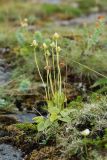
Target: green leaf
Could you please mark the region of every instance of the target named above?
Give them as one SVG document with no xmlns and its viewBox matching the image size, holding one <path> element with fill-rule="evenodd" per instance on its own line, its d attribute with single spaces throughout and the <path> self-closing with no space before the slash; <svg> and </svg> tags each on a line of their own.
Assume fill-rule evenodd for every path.
<svg viewBox="0 0 107 160">
<path fill-rule="evenodd" d="M 48 112 L 52 114 L 54 112 L 58 114 L 59 112 L 60 114 L 60 109 L 56 106 L 55 105 L 53 102 L 54 101 L 48 101 Z"/>
<path fill-rule="evenodd" d="M 48 101 L 48 108 L 51 108 L 55 106 L 52 101 Z"/>
<path fill-rule="evenodd" d="M 5 99 L 1 99 L 0 97 L 0 108 L 2 108 L 6 106 L 7 104 L 6 100 Z"/>
<path fill-rule="evenodd" d="M 26 41 L 24 36 L 23 33 L 22 33 L 18 31 L 16 33 L 16 38 L 20 46 L 21 44 L 21 46 L 25 45 L 25 43 Z"/>
<path fill-rule="evenodd" d="M 40 122 L 44 121 L 44 117 L 40 116 L 36 116 L 38 117 L 34 117 L 33 120 L 37 122 L 35 123 L 42 123 Z"/>
<path fill-rule="evenodd" d="M 50 116 L 50 121 L 53 122 L 58 119 L 58 114 L 56 113 L 52 113 Z"/>
<path fill-rule="evenodd" d="M 48 47 L 51 43 L 51 41 L 48 37 L 48 39 L 44 39 L 46 40 L 44 41 Z"/>
<path fill-rule="evenodd" d="M 71 120 L 72 119 L 68 116 L 64 117 L 59 117 L 58 119 L 64 122 L 69 123 Z"/>
<path fill-rule="evenodd" d="M 92 88 L 99 86 L 102 86 L 107 85 L 107 78 L 102 78 L 100 79 L 94 83 L 91 87 Z"/>
<path fill-rule="evenodd" d="M 34 39 L 39 43 L 39 42 L 43 42 L 43 38 L 41 32 L 40 31 L 36 31 L 34 35 Z"/>
<path fill-rule="evenodd" d="M 20 55 L 24 55 L 22 56 L 26 55 L 29 55 L 29 48 L 28 50 L 27 46 L 24 46 L 20 48 Z"/>
<path fill-rule="evenodd" d="M 19 86 L 19 91 L 20 91 L 24 92 L 29 90 L 30 86 L 31 85 L 29 80 L 26 79 L 22 80 L 22 81 Z"/>
<path fill-rule="evenodd" d="M 70 113 L 70 109 L 63 109 L 60 113 L 62 117 L 65 117 L 69 115 Z"/>
<path fill-rule="evenodd" d="M 57 105 L 58 103 L 61 107 L 63 105 L 65 101 L 65 97 L 64 93 L 62 93 L 56 92 L 54 95 L 53 100 L 52 101 Z"/>
<path fill-rule="evenodd" d="M 44 121 L 41 121 L 41 122 L 37 124 L 37 130 L 40 131 L 44 131 L 45 127 L 44 125 Z"/>
<path fill-rule="evenodd" d="M 44 128 L 46 129 L 53 123 L 49 120 L 51 119 L 46 119 L 44 124 Z"/>
<path fill-rule="evenodd" d="M 50 107 L 49 106 L 48 111 L 50 114 L 55 113 L 57 114 L 60 113 L 60 109 L 56 107 Z"/>
</svg>

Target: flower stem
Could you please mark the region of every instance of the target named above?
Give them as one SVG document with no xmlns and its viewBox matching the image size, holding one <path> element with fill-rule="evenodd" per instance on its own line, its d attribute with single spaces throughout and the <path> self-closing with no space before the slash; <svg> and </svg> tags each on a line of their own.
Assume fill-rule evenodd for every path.
<svg viewBox="0 0 107 160">
<path fill-rule="evenodd" d="M 54 88 L 55 91 L 53 92 L 56 92 L 56 79 L 55 66 L 55 60 L 53 48 L 52 49 L 52 56 L 53 68 L 54 80 L 55 90 Z"/>
<path fill-rule="evenodd" d="M 45 84 L 45 83 L 42 76 L 39 68 L 37 59 L 36 50 L 34 48 L 34 56 L 37 69 L 40 77 L 45 89 L 46 99 L 48 98 L 47 90 Z"/>
</svg>

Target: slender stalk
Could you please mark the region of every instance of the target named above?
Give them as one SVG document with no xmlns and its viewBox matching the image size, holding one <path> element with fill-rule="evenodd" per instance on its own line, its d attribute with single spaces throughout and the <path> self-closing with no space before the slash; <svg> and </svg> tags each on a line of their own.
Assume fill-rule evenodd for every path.
<svg viewBox="0 0 107 160">
<path fill-rule="evenodd" d="M 86 136 L 84 137 L 85 141 L 85 148 L 86 156 L 88 156 L 87 148 L 86 141 Z"/>
<path fill-rule="evenodd" d="M 86 68 L 91 71 L 102 77 L 107 78 L 107 76 L 104 75 L 96 71 L 85 65 L 80 63 L 77 61 L 72 60 L 73 62 L 78 64 L 84 67 L 85 68 Z"/>
<path fill-rule="evenodd" d="M 54 51 L 52 47 L 52 58 L 53 68 L 54 80 L 55 90 L 54 88 L 55 91 L 53 92 L 56 92 L 56 79 L 55 66 L 55 60 Z"/>
<path fill-rule="evenodd" d="M 84 66 L 82 67 L 86 68 L 91 71 L 102 77 L 107 78 L 107 76 L 98 72 L 93 69 L 92 69 L 89 67 L 77 61 L 73 60 L 70 60 L 73 62 L 78 64 L 79 65 Z M 61 56 L 59 57 L 64 57 L 62 56 Z"/>
<path fill-rule="evenodd" d="M 45 83 L 42 76 L 39 68 L 37 59 L 36 50 L 34 48 L 34 56 L 37 69 L 42 82 L 44 86 L 46 95 L 46 100 L 48 97 L 47 90 L 45 84 Z"/>
<path fill-rule="evenodd" d="M 65 67 L 66 72 L 65 75 L 64 87 L 65 93 L 66 98 L 67 96 L 67 90 L 66 86 L 67 82 L 67 69 L 68 71 L 67 62 L 67 54 L 66 54 Z M 67 100 L 66 102 L 66 107 L 67 105 Z"/>
<path fill-rule="evenodd" d="M 53 86 L 51 73 L 48 68 L 47 71 L 47 80 L 48 94 L 48 98 L 50 96 L 49 93 L 49 80 L 50 82 L 50 86 L 52 93 L 52 95 L 54 95 L 54 91 Z M 44 51 L 45 53 L 45 57 L 47 68 L 49 65 L 49 61 L 48 57 L 46 53 L 46 51 Z"/>
<path fill-rule="evenodd" d="M 61 73 L 59 63 L 59 54 L 57 50 L 57 39 L 56 42 L 56 49 L 57 61 L 58 74 L 58 88 L 60 89 L 58 89 L 61 95 L 61 87 L 62 89 L 61 85 L 62 87 L 61 80 Z"/>
<path fill-rule="evenodd" d="M 49 86 L 49 70 L 48 69 L 46 70 L 47 74 L 47 86 L 48 98 L 50 99 Z M 44 49 L 45 59 L 47 68 L 49 66 L 48 61 L 46 54 L 46 51 Z"/>
<path fill-rule="evenodd" d="M 50 71 L 49 76 L 50 83 L 52 94 L 54 97 L 54 92 L 52 80 L 51 72 Z"/>
</svg>

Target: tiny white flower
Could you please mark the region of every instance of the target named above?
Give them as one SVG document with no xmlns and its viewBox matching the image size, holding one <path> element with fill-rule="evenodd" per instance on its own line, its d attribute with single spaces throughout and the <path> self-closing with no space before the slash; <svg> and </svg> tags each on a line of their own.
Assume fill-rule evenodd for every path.
<svg viewBox="0 0 107 160">
<path fill-rule="evenodd" d="M 86 129 L 80 133 L 82 134 L 80 135 L 87 136 L 90 134 L 90 130 L 89 129 Z"/>
</svg>

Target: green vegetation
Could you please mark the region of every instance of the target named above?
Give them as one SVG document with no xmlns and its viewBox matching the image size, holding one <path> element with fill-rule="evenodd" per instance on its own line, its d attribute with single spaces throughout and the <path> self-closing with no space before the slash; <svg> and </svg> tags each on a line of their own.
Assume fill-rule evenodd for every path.
<svg viewBox="0 0 107 160">
<path fill-rule="evenodd" d="M 10 134 L 10 140 L 13 135 L 15 135 L 13 143 L 27 153 L 27 160 L 34 160 L 35 156 L 41 160 L 44 159 L 61 159 L 67 160 L 71 159 L 86 160 L 106 160 L 107 142 L 107 61 L 107 46 L 106 17 L 101 14 L 92 24 L 76 24 L 65 26 L 61 25 L 60 22 L 69 22 L 78 17 L 92 13 L 103 12 L 107 11 L 107 4 L 106 0 L 99 1 L 93 0 L 83 1 L 85 0 L 62 1 L 59 4 L 39 3 L 31 1 L 23 1 L 9 0 L 8 2 L 2 1 L 0 3 L 1 6 L 0 11 L 0 50 L 1 56 L 0 63 L 0 69 L 10 71 L 11 75 L 9 80 L 0 85 L 0 114 L 3 114 L 0 123 L 3 129 Z M 35 114 L 31 122 L 24 123 L 22 118 L 22 124 L 15 120 L 12 124 L 11 114 L 18 116 L 20 113 Z M 11 125 L 6 125 L 9 123 L 4 123 L 4 114 L 7 114 L 7 119 L 11 120 Z M 3 138 L 0 137 L 1 142 L 5 142 Z M 2 80 L 2 70 L 0 73 L 0 77 Z M 10 116 L 6 113 L 11 113 Z M 3 61 L 1 60 L 3 56 Z"/>
</svg>

